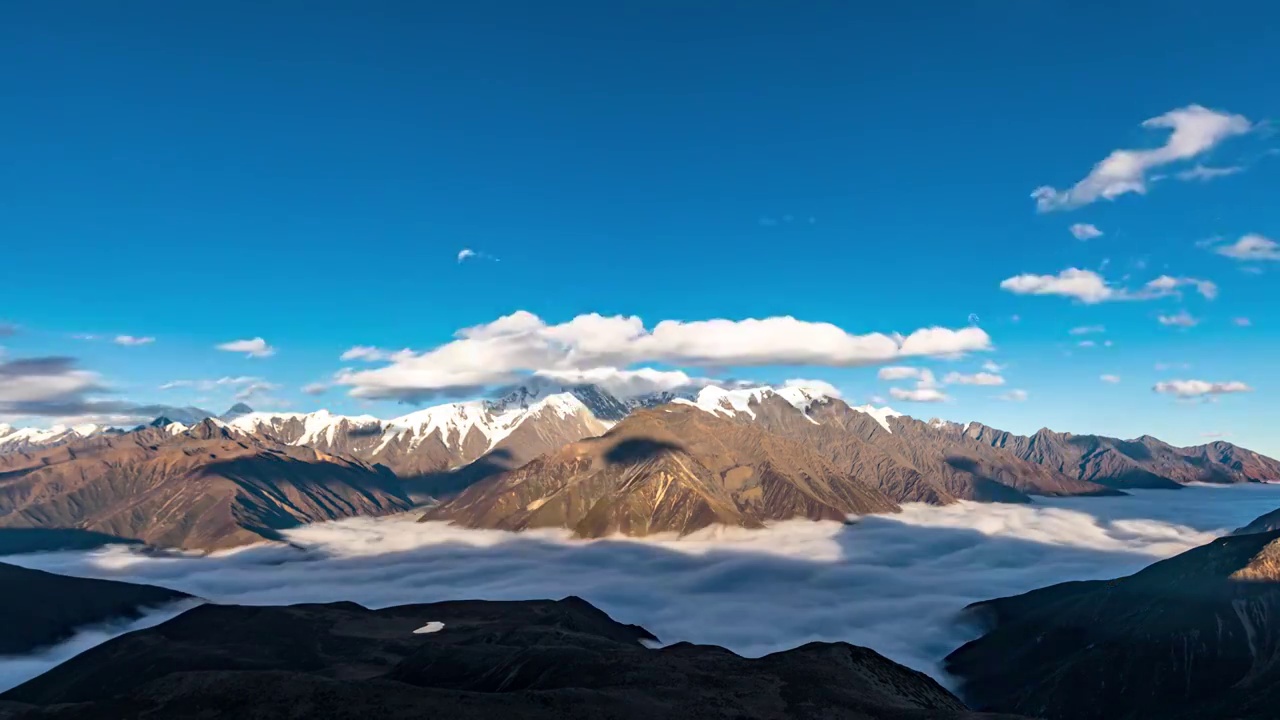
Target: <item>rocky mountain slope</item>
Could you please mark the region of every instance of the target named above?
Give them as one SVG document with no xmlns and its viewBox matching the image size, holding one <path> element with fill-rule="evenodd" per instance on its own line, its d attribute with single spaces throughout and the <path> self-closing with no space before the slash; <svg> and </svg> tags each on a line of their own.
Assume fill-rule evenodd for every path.
<svg viewBox="0 0 1280 720">
<path fill-rule="evenodd" d="M 1245 534 L 1270 532 L 1280 530 L 1280 509 L 1276 509 L 1257 518 L 1250 523 L 1233 531 L 1232 535 L 1241 535 Z"/>
<path fill-rule="evenodd" d="M 1127 440 L 1095 435 L 1076 435 L 1043 429 L 1031 436 L 1020 436 L 972 422 L 962 432 L 965 436 L 1011 453 L 1022 459 L 1039 464 L 1083 480 L 1115 488 L 1177 488 L 1188 482 L 1232 483 L 1280 479 L 1280 462 L 1223 441 L 1181 449 L 1150 436 Z"/>
<path fill-rule="evenodd" d="M 757 659 L 745 659 L 719 647 L 683 643 L 655 650 L 641 644 L 654 638 L 641 627 L 619 624 L 581 599 L 557 601 L 492 602 L 464 601 L 369 610 L 352 603 L 263 607 L 202 605 L 158 626 L 117 637 L 0 696 L 11 719 L 160 717 L 176 720 L 213 717 L 346 719 L 367 718 L 600 718 L 629 719 L 670 718 L 735 719 L 959 720 L 993 716 L 976 715 L 929 677 L 896 664 L 870 650 L 842 643 L 814 643 Z"/>
<path fill-rule="evenodd" d="M 166 605 L 190 597 L 182 593 L 158 587 L 113 581 L 70 577 L 0 562 L 0 586 L 6 589 L 0 593 L 0 656 L 25 654 L 70 638 L 77 629 L 117 619 L 137 619 L 143 609 Z"/>
<path fill-rule="evenodd" d="M 974 707 L 1043 716 L 1052 720 L 1152 720 L 1206 718 L 1275 719 L 1280 703 L 1280 531 L 1224 537 L 1118 580 L 1066 583 L 973 606 L 973 611 L 992 627 L 984 636 L 961 647 L 947 658 L 946 670 L 962 680 L 962 694 Z"/>
<path fill-rule="evenodd" d="M 586 538 L 617 533 L 643 535 L 660 532 L 686 533 L 717 523 L 760 528 L 766 521 L 792 518 L 841 519 L 851 513 L 894 512 L 898 506 L 882 492 L 832 464 L 807 445 L 769 432 L 756 424 L 737 422 L 690 405 L 673 404 L 634 412 L 603 436 L 572 443 L 512 470 L 472 485 L 457 497 L 427 512 L 423 519 L 448 519 L 465 526 L 518 530 L 539 527 L 565 527 Z"/>
<path fill-rule="evenodd" d="M 278 537 L 278 531 L 307 522 L 402 511 L 412 506 L 396 478 L 386 470 L 305 447 L 290 446 L 233 432 L 211 418 L 176 434 L 165 428 L 147 428 L 126 434 L 93 437 L 36 452 L 0 456 L 0 528 L 52 528 L 85 530 L 166 547 L 211 551 Z"/>
</svg>

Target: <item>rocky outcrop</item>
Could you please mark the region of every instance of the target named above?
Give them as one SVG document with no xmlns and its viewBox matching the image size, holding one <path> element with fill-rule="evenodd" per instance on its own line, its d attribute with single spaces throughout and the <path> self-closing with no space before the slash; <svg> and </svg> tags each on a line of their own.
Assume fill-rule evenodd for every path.
<svg viewBox="0 0 1280 720">
<path fill-rule="evenodd" d="M 516 530 L 539 527 L 565 527 L 586 538 L 615 534 L 644 535 L 661 532 L 688 533 L 715 523 L 760 528 L 766 521 L 800 518 L 841 520 L 851 513 L 894 512 L 898 506 L 882 492 L 831 463 L 808 445 L 774 434 L 755 424 L 735 422 L 688 405 L 671 405 L 634 412 L 602 437 L 576 442 L 470 487 L 454 499 L 428 511 L 423 519 L 450 520 L 461 525 Z"/>
<path fill-rule="evenodd" d="M 866 648 L 840 643 L 817 643 L 755 659 L 742 658 L 720 647 L 682 644 L 651 650 L 641 643 L 655 639 L 641 627 L 619 624 L 580 598 L 557 601 L 492 602 L 462 601 L 369 610 L 353 603 L 280 607 L 200 606 L 156 627 L 117 637 L 0 696 L 14 718 L 74 718 L 82 720 L 152 717 L 178 720 L 211 717 L 276 718 L 508 718 L 721 719 L 960 720 L 981 718 L 927 676 L 899 665 Z"/>
<path fill-rule="evenodd" d="M 985 635 L 950 654 L 945 668 L 962 681 L 961 694 L 976 708 L 1037 715 L 1054 720 L 1152 720 L 1206 718 L 1273 719 L 1280 704 L 1280 531 L 1225 537 L 1117 580 L 1066 583 L 973 606 L 971 611 L 991 628 Z"/>
<path fill-rule="evenodd" d="M 139 618 L 145 609 L 158 607 L 189 598 L 186 594 L 158 587 L 104 580 L 71 577 L 0 563 L 0 586 L 6 589 L 0 593 L 0 656 L 25 654 L 70 638 L 77 630 L 109 621 Z"/>
<path fill-rule="evenodd" d="M 36 455 L 11 455 L 0 458 L 0 528 L 77 529 L 137 540 L 155 546 L 210 551 L 279 537 L 277 531 L 310 522 L 402 511 L 412 506 L 396 478 L 385 469 L 308 448 L 289 446 L 236 433 L 212 419 L 175 435 L 159 427 L 113 436 L 101 436 L 52 448 Z"/>
</svg>

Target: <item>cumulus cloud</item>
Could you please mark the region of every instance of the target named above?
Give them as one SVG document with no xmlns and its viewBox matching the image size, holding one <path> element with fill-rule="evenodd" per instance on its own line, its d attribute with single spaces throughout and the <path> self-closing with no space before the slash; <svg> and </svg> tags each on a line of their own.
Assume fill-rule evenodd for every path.
<svg viewBox="0 0 1280 720">
<path fill-rule="evenodd" d="M 980 629 L 956 620 L 961 610 L 972 602 L 1020 593 L 1062 581 L 1115 578 L 1199 545 L 1276 507 L 1274 487 L 1256 485 L 1227 488 L 1190 487 L 1176 493 L 1139 490 L 1124 498 L 1039 498 L 1031 505 L 959 503 L 943 507 L 908 505 L 900 515 L 864 517 L 857 523 L 791 521 L 756 530 L 716 527 L 684 537 L 574 541 L 561 531 L 514 533 L 460 529 L 441 523 L 416 523 L 413 516 L 322 523 L 284 532 L 293 547 L 267 544 L 210 556 L 156 556 L 122 546 L 89 552 L 44 553 L 4 559 L 53 572 L 166 586 L 220 603 L 273 604 L 352 601 L 374 608 L 468 598 L 514 600 L 580 595 L 621 622 L 642 625 L 668 644 L 683 641 L 720 645 L 752 658 L 812 641 L 845 641 L 869 647 L 947 683 L 939 664 L 947 653 L 978 635 Z M 11 684 L 46 669 L 51 662 L 20 677 L 4 674 Z M 1 668 L 12 669 L 15 658 L 3 658 Z"/>
<path fill-rule="evenodd" d="M 973 374 L 964 374 L 957 372 L 950 372 L 944 378 L 943 382 L 947 384 L 952 384 L 986 386 L 997 386 L 1005 384 L 1005 378 L 998 374 L 986 372 L 981 372 Z"/>
<path fill-rule="evenodd" d="M 1168 315 L 1162 314 L 1158 316 L 1158 322 L 1162 325 L 1174 327 L 1187 328 L 1193 327 L 1199 324 L 1199 320 L 1191 315 L 1184 309 L 1173 315 Z"/>
<path fill-rule="evenodd" d="M 116 335 L 113 341 L 115 344 L 123 346 L 137 346 L 150 344 L 155 342 L 155 337 L 145 337 L 126 335 Z"/>
<path fill-rule="evenodd" d="M 261 337 L 256 337 L 251 339 L 236 340 L 217 345 L 216 349 L 224 351 L 243 353 L 252 358 L 262 358 L 269 357 L 275 354 L 276 350 L 272 347 Z"/>
<path fill-rule="evenodd" d="M 908 389 L 896 387 L 890 388 L 889 392 L 891 396 L 897 399 L 910 402 L 929 403 L 949 402 L 951 397 L 941 390 L 939 384 L 931 371 L 926 369 L 919 369 L 915 375 L 917 382 L 914 389 Z"/>
<path fill-rule="evenodd" d="M 352 396 L 370 398 L 422 399 L 438 395 L 473 393 L 483 388 L 513 383 L 532 373 L 587 371 L 600 368 L 621 368 L 650 363 L 691 367 L 756 367 L 772 365 L 844 367 L 884 363 L 911 357 L 944 356 L 991 348 L 990 338 L 981 328 L 969 327 L 957 330 L 938 327 L 919 329 L 908 335 L 874 333 L 857 336 L 829 323 L 805 322 L 788 316 L 741 320 L 661 321 L 649 329 L 638 316 L 582 315 L 553 326 L 532 313 L 519 311 L 486 324 L 460 330 L 453 341 L 424 352 L 401 354 L 385 367 L 367 370 L 342 370 L 334 377 L 337 383 L 351 387 Z"/>
<path fill-rule="evenodd" d="M 1100 381 L 1111 384 L 1117 384 L 1121 382 L 1121 378 L 1117 375 L 1111 374 L 1104 374 L 1100 376 Z"/>
<path fill-rule="evenodd" d="M 1038 187 L 1031 196 L 1040 212 L 1078 208 L 1102 199 L 1111 200 L 1128 193 L 1146 194 L 1148 185 L 1148 172 L 1156 168 L 1202 155 L 1230 137 L 1246 133 L 1253 127 L 1246 117 L 1208 109 L 1199 105 L 1190 105 L 1147 120 L 1141 124 L 1145 128 L 1171 131 L 1163 146 L 1157 148 L 1141 150 L 1127 149 L 1115 150 L 1095 165 L 1087 176 L 1068 189 L 1061 190 L 1048 186 Z"/>
<path fill-rule="evenodd" d="M 1019 389 L 1014 389 L 997 396 L 997 399 L 1012 402 L 1022 402 L 1028 399 L 1028 395 L 1027 391 Z"/>
<path fill-rule="evenodd" d="M 1200 380 L 1173 380 L 1157 383 L 1153 388 L 1154 392 L 1174 395 L 1180 398 L 1194 398 L 1235 393 L 1252 392 L 1253 388 L 1242 382 L 1237 381 L 1221 382 L 1211 382 Z"/>
<path fill-rule="evenodd" d="M 1077 223 L 1070 226 L 1069 230 L 1073 236 L 1078 240 L 1085 241 L 1102 236 L 1104 233 L 1093 224 L 1083 223 Z"/>
<path fill-rule="evenodd" d="M 1190 287 L 1207 299 L 1216 299 L 1219 287 L 1211 281 L 1190 277 L 1161 276 L 1134 290 L 1114 286 L 1097 272 L 1076 268 L 1068 268 L 1055 275 L 1024 274 L 1005 279 L 1000 285 L 1001 289 L 1016 294 L 1070 297 L 1084 304 L 1094 304 L 1113 301 L 1143 301 L 1178 295 L 1183 287 Z"/>
<path fill-rule="evenodd" d="M 1256 233 L 1251 233 L 1243 236 L 1233 243 L 1217 246 L 1214 251 L 1220 255 L 1243 261 L 1280 261 L 1280 243 Z"/>
<path fill-rule="evenodd" d="M 1208 181 L 1217 178 L 1237 174 L 1244 170 L 1243 166 L 1210 167 L 1198 163 L 1190 169 L 1181 171 L 1175 174 L 1176 179 L 1186 181 Z"/>
<path fill-rule="evenodd" d="M 468 259 L 476 256 L 476 252 L 469 248 L 465 248 L 458 252 L 457 257 L 457 262 L 461 263 Z"/>
</svg>

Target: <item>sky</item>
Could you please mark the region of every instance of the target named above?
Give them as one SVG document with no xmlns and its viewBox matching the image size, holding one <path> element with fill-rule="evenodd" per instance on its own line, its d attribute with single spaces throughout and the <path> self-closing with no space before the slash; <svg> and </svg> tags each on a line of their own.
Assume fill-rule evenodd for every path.
<svg viewBox="0 0 1280 720">
<path fill-rule="evenodd" d="M 0 422 L 37 425 L 126 416 L 141 406 L 195 404 L 219 412 L 240 397 L 259 409 L 400 415 L 423 404 L 482 395 L 533 373 L 633 390 L 717 381 L 823 381 L 855 403 L 887 403 L 914 416 L 976 421 L 1026 434 L 1041 427 L 1197 444 L 1220 438 L 1280 456 L 1279 305 L 1274 288 L 1280 265 L 1280 95 L 1270 90 L 1279 67 L 1280 11 L 1266 3 L 986 1 L 903 7 L 844 3 L 646 2 L 468 3 L 451 8 L 415 3 L 40 3 L 6 8 L 0 34 L 3 151 L 0 180 Z"/>
</svg>

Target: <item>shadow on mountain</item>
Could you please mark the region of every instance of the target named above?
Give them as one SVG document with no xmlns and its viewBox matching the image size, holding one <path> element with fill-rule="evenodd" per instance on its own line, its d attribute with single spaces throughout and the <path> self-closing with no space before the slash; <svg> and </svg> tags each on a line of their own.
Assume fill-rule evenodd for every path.
<svg viewBox="0 0 1280 720">
<path fill-rule="evenodd" d="M 371 425 L 353 427 L 346 431 L 347 435 L 350 439 L 356 439 L 372 437 L 379 437 L 384 434 L 385 428 L 378 424 L 369 424 Z"/>
<path fill-rule="evenodd" d="M 456 468 L 406 476 L 401 479 L 401 486 L 409 498 L 416 503 L 435 501 L 448 498 L 487 478 L 511 469 L 516 465 L 513 452 L 504 448 L 496 448 L 469 464 Z"/>
<path fill-rule="evenodd" d="M 981 502 L 996 502 L 1024 504 L 1034 502 L 1027 495 L 1011 487 L 1000 482 L 985 472 L 980 464 L 968 457 L 948 456 L 945 461 L 950 467 L 969 474 L 973 477 L 974 493 L 974 500 Z"/>
<path fill-rule="evenodd" d="M 678 444 L 666 441 L 646 438 L 630 438 L 618 442 L 604 454 L 605 460 L 611 464 L 641 462 L 649 459 L 668 451 L 681 451 L 685 448 Z"/>
<path fill-rule="evenodd" d="M 1139 442 L 1121 441 L 1116 443 L 1117 448 L 1125 455 L 1132 459 L 1141 462 L 1146 462 L 1152 460 L 1153 456 L 1149 448 Z"/>
<path fill-rule="evenodd" d="M 88 530 L 74 529 L 31 528 L 0 528 L 0 555 L 8 555 L 69 550 L 89 550 L 112 544 L 142 545 L 141 541 Z"/>
</svg>

